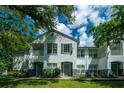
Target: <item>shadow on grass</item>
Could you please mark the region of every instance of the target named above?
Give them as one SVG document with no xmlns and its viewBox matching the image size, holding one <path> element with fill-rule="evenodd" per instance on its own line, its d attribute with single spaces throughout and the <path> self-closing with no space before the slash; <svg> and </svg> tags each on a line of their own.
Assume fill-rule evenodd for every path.
<svg viewBox="0 0 124 93">
<path fill-rule="evenodd" d="M 27 80 L 22 79 L 24 80 L 20 79 L 15 79 L 5 78 L 7 77 L 3 78 L 0 77 L 0 87 L 3 88 L 15 88 L 20 86 L 21 85 L 23 87 L 41 87 L 45 85 L 47 86 L 45 87 L 51 87 L 52 84 L 55 84 L 54 88 L 55 87 L 61 87 L 65 86 L 63 87 L 68 87 L 68 88 L 73 86 L 74 87 L 80 87 L 84 88 L 82 87 L 93 88 L 99 88 L 97 87 L 101 88 L 99 87 L 103 88 L 101 87 L 108 88 L 108 87 L 115 88 L 124 88 L 124 81 L 91 81 L 75 80 L 68 80 L 70 81 L 66 80 L 57 80 L 59 79 L 55 80 L 57 79 L 49 80 L 35 80 L 27 79 L 29 80 L 25 79 Z M 77 82 L 74 82 L 75 81 Z"/>
<path fill-rule="evenodd" d="M 25 85 L 23 86 L 28 85 L 26 86 L 31 85 L 33 86 L 42 85 L 40 86 L 44 85 L 48 85 L 48 83 L 56 83 L 59 81 L 57 80 L 16 80 L 7 78 L 4 78 L 0 79 L 0 87 L 3 88 L 15 88 L 19 85 Z"/>
<path fill-rule="evenodd" d="M 99 83 L 98 84 L 106 86 L 106 85 L 111 87 L 114 88 L 124 88 L 124 81 L 95 81 L 95 83 Z"/>
<path fill-rule="evenodd" d="M 100 87 L 100 86 L 103 87 L 103 86 L 107 88 L 109 87 L 110 88 L 124 88 L 124 81 L 119 80 L 121 81 L 117 80 L 113 81 L 115 80 L 109 81 L 103 81 L 105 80 L 101 81 L 88 81 L 76 80 L 77 81 L 81 83 L 85 83 L 88 82 L 92 84 L 95 84 Z M 90 89 L 90 86 L 89 87 Z M 94 88 L 95 88 L 95 87 L 94 86 Z"/>
</svg>

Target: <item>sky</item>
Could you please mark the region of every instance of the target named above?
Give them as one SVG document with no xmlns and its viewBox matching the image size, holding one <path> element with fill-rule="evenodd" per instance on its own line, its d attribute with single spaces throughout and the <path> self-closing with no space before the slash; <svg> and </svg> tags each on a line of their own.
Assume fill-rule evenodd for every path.
<svg viewBox="0 0 124 93">
<path fill-rule="evenodd" d="M 78 5 L 73 7 L 75 7 L 75 9 L 72 14 L 73 15 L 75 16 L 75 22 L 74 20 L 73 24 L 68 24 L 68 20 L 65 16 L 61 16 L 57 18 L 57 30 L 63 33 L 76 39 L 80 41 L 80 42 L 79 46 L 84 47 L 95 47 L 93 36 L 93 32 L 91 30 L 90 32 L 90 27 L 94 26 L 98 26 L 99 24 L 104 22 L 110 19 L 111 11 L 111 6 L 87 6 L 89 5 L 85 6 Z"/>
<path fill-rule="evenodd" d="M 57 28 L 56 30 L 61 32 L 76 39 L 80 41 L 79 46 L 82 47 L 95 47 L 93 35 L 93 32 L 89 29 L 93 26 L 97 26 L 101 23 L 105 22 L 110 19 L 111 11 L 112 11 L 111 6 L 103 5 L 75 5 L 74 7 L 75 9 L 72 14 L 72 16 L 75 16 L 75 20 L 72 24 L 68 24 L 68 18 L 65 16 L 58 16 L 60 17 L 56 18 L 55 22 L 57 23 Z M 28 22 L 33 23 L 35 22 L 29 17 L 27 17 Z M 42 34 L 44 30 L 45 29 L 40 29 L 39 31 L 40 33 L 38 34 Z"/>
</svg>

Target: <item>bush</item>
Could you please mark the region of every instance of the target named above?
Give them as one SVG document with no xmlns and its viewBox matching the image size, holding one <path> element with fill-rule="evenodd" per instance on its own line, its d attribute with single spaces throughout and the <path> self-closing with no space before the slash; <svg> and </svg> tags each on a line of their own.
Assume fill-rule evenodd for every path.
<svg viewBox="0 0 124 93">
<path fill-rule="evenodd" d="M 46 78 L 54 78 L 59 76 L 60 74 L 60 69 L 58 68 L 54 68 L 56 69 L 44 69 L 43 73 L 43 77 Z"/>
<path fill-rule="evenodd" d="M 54 71 L 54 76 L 57 77 L 60 75 L 60 69 L 59 68 L 55 68 Z"/>
<path fill-rule="evenodd" d="M 27 71 L 10 71 L 8 74 L 9 76 L 17 78 L 22 78 L 27 77 Z"/>
</svg>

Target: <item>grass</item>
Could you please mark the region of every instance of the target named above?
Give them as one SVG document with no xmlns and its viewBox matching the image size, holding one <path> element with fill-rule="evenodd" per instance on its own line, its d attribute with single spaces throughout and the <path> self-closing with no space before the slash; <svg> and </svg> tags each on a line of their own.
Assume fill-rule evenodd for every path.
<svg viewBox="0 0 124 93">
<path fill-rule="evenodd" d="M 3 88 L 112 88 L 110 87 L 117 88 L 123 88 L 124 86 L 124 81 L 86 81 L 70 80 L 13 80 L 5 79 L 1 79 L 0 82 L 0 87 Z"/>
</svg>

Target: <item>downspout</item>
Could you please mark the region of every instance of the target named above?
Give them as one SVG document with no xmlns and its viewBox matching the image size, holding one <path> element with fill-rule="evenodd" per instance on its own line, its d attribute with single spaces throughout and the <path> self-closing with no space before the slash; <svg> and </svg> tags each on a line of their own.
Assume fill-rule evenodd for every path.
<svg viewBox="0 0 124 93">
<path fill-rule="evenodd" d="M 87 71 L 88 71 L 87 61 L 88 61 L 87 57 L 88 59 L 88 48 L 86 48 L 86 77 L 88 73 Z"/>
<path fill-rule="evenodd" d="M 106 35 L 107 47 L 107 76 L 108 78 L 110 74 L 109 63 L 108 59 L 111 53 L 110 46 L 109 37 L 108 32 L 107 30 Z"/>
<path fill-rule="evenodd" d="M 108 62 L 109 57 L 111 54 L 110 46 L 107 46 L 107 56 L 106 54 L 107 58 L 107 61 L 106 59 L 107 63 L 107 77 L 109 77 L 110 73 L 109 64 L 109 60 Z"/>
<path fill-rule="evenodd" d="M 33 49 L 31 45 L 29 52 L 29 64 L 28 69 L 31 69 L 32 60 L 33 58 L 32 59 L 33 55 Z"/>
</svg>

